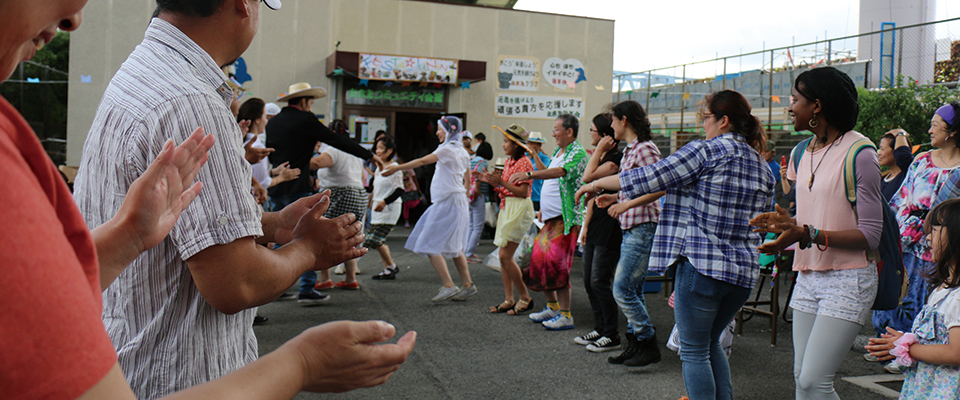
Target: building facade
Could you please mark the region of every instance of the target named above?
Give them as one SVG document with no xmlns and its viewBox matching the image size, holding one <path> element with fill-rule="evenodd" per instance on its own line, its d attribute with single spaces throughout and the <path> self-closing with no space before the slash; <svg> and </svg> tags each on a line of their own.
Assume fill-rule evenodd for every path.
<svg viewBox="0 0 960 400">
<path fill-rule="evenodd" d="M 390 132 L 401 145 L 401 155 L 419 156 L 435 147 L 435 121 L 442 113 L 463 116 L 468 130 L 485 133 L 499 156 L 501 135 L 492 131 L 491 126 L 508 127 L 515 122 L 549 137 L 556 114 L 570 111 L 588 120 L 610 102 L 613 55 L 614 21 L 480 6 L 414 1 L 382 0 L 285 0 L 280 11 L 262 10 L 258 34 L 242 58 L 236 75 L 251 96 L 273 101 L 293 83 L 306 82 L 327 88 L 327 97 L 316 100 L 312 109 L 325 123 L 335 118 L 347 120 L 357 141 L 368 142 L 378 128 Z M 107 83 L 141 39 L 155 7 L 154 0 L 91 0 L 85 8 L 84 23 L 72 36 L 69 95 L 68 164 L 78 164 L 83 144 Z M 579 131 L 580 142 L 589 143 L 589 123 Z M 551 151 L 554 145 L 550 139 L 544 149 Z"/>
</svg>

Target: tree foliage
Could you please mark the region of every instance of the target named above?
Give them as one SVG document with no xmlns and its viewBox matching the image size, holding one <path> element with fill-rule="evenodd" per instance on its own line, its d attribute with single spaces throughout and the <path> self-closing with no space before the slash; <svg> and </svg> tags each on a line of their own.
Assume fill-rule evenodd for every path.
<svg viewBox="0 0 960 400">
<path fill-rule="evenodd" d="M 931 120 L 937 108 L 948 102 L 957 100 L 960 96 L 960 92 L 943 86 L 922 86 L 912 79 L 906 79 L 900 74 L 892 86 L 889 81 L 883 85 L 887 89 L 871 90 L 858 88 L 860 112 L 855 130 L 865 135 L 878 144 L 881 137 L 891 129 L 901 128 L 909 133 L 913 144 L 926 144 L 930 141 L 928 132 Z M 929 146 L 924 146 L 923 150 L 929 149 Z"/>
<path fill-rule="evenodd" d="M 61 163 L 65 161 L 64 143 L 48 139 L 66 139 L 68 77 L 65 73 L 69 71 L 69 32 L 58 32 L 56 36 L 37 53 L 31 61 L 40 65 L 29 63 L 22 63 L 9 79 L 0 84 L 0 94 L 21 113 L 35 131 L 55 163 Z M 33 79 L 39 78 L 40 83 L 24 83 L 28 78 Z"/>
</svg>

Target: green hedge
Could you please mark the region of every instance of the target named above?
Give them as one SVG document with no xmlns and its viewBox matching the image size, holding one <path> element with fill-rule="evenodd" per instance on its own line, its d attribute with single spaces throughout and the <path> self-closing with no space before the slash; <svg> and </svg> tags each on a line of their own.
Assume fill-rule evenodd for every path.
<svg viewBox="0 0 960 400">
<path fill-rule="evenodd" d="M 937 108 L 948 102 L 958 100 L 959 91 L 942 86 L 920 86 L 916 81 L 902 76 L 897 77 L 894 86 L 887 82 L 883 85 L 887 89 L 871 90 L 858 88 L 860 111 L 855 130 L 869 137 L 877 144 L 884 133 L 892 129 L 901 128 L 908 132 L 913 144 L 928 144 L 930 140 L 928 132 L 931 120 Z M 928 150 L 930 146 L 924 145 L 920 151 Z"/>
</svg>

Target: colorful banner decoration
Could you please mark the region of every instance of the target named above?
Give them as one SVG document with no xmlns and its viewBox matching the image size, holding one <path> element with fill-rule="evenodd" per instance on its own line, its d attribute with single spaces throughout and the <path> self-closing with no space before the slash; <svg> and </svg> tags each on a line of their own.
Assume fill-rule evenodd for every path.
<svg viewBox="0 0 960 400">
<path fill-rule="evenodd" d="M 471 82 L 469 81 L 463 81 L 465 82 L 461 82 L 461 89 L 467 90 L 465 89 L 470 89 L 471 85 Z"/>
<path fill-rule="evenodd" d="M 554 119 L 563 114 L 571 114 L 579 118 L 583 118 L 585 111 L 585 105 L 583 98 L 567 97 L 523 95 L 505 94 L 501 93 L 497 95 L 495 102 L 495 116 L 500 117 Z"/>
<path fill-rule="evenodd" d="M 777 103 L 779 104 L 781 102 L 780 97 L 781 96 L 775 95 L 771 97 L 773 98 L 772 99 L 773 103 Z"/>
<path fill-rule="evenodd" d="M 567 90 L 575 86 L 578 82 L 586 80 L 583 64 L 579 60 L 573 59 L 564 60 L 554 57 L 549 59 L 544 63 L 543 70 L 543 76 L 550 84 L 559 89 L 563 90 Z M 572 82 L 573 86 L 569 86 Z"/>
<path fill-rule="evenodd" d="M 683 101 L 689 100 L 691 96 L 691 94 L 689 93 L 683 93 L 682 98 Z"/>
<path fill-rule="evenodd" d="M 537 91 L 539 87 L 540 75 L 540 64 L 539 59 L 531 57 L 500 56 L 498 60 L 498 89 L 503 90 L 530 91 Z"/>
<path fill-rule="evenodd" d="M 658 91 L 659 92 L 654 92 L 650 94 L 650 98 L 656 98 L 658 97 L 660 92 Z"/>
<path fill-rule="evenodd" d="M 452 84 L 457 84 L 458 60 L 418 57 L 388 55 L 368 54 L 361 53 L 358 74 L 361 79 L 379 80 L 432 82 Z"/>
<path fill-rule="evenodd" d="M 438 109 L 444 109 L 445 92 L 443 88 L 438 89 L 430 87 L 385 85 L 375 89 L 363 87 L 356 83 L 352 84 L 348 83 L 346 89 L 346 104 L 355 105 L 402 107 Z"/>
</svg>

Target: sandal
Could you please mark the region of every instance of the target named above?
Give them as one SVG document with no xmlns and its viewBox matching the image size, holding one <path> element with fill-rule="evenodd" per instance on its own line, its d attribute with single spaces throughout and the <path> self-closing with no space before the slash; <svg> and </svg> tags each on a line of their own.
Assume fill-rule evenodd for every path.
<svg viewBox="0 0 960 400">
<path fill-rule="evenodd" d="M 512 303 L 505 300 L 505 301 L 495 306 L 490 306 L 490 313 L 504 313 L 510 311 L 516 306 L 516 302 Z"/>
<path fill-rule="evenodd" d="M 518 301 L 512 309 L 508 313 L 508 315 L 521 315 L 530 310 L 534 308 L 534 300 L 532 299 L 528 301 L 522 300 Z"/>
</svg>

